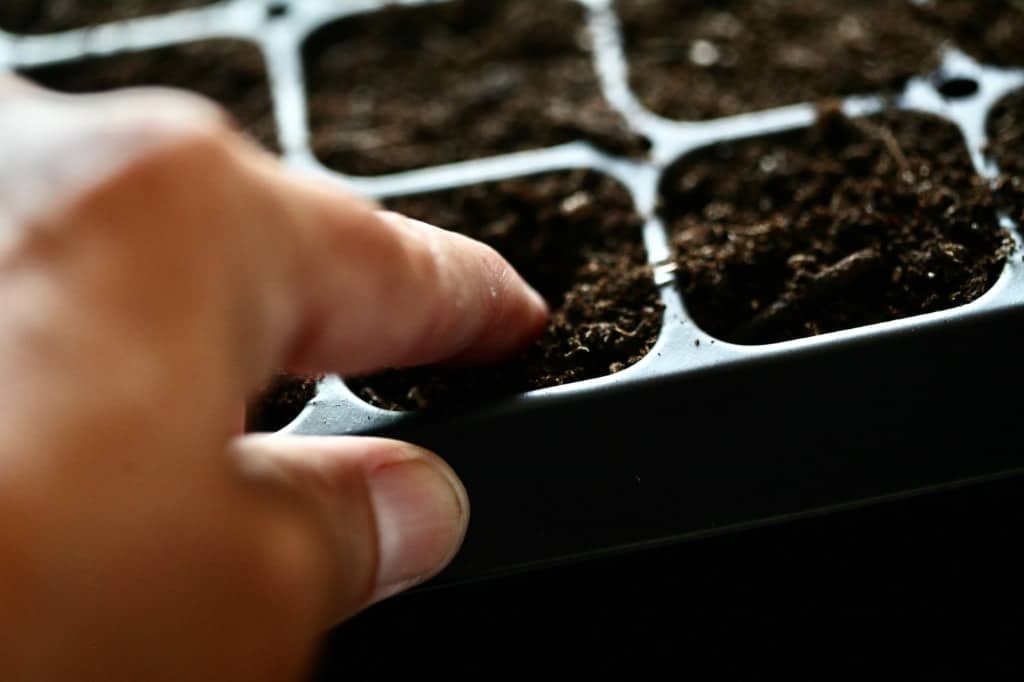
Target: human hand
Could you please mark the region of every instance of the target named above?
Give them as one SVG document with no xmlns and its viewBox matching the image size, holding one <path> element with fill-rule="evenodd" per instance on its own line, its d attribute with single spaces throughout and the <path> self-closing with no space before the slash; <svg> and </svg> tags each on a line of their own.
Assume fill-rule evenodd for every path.
<svg viewBox="0 0 1024 682">
<path fill-rule="evenodd" d="M 436 574 L 460 545 L 469 513 L 465 492 L 452 471 L 435 456 L 407 444 L 371 438 L 236 437 L 238 407 L 279 367 L 298 372 L 361 373 L 381 368 L 441 361 L 483 362 L 514 352 L 539 334 L 548 315 L 543 302 L 494 251 L 466 238 L 386 213 L 331 186 L 286 175 L 275 160 L 237 135 L 214 106 L 185 94 L 149 90 L 74 98 L 43 92 L 14 79 L 0 79 L 0 391 L 0 655 L 6 680 L 289 680 L 302 675 L 322 631 L 366 606 Z"/>
</svg>

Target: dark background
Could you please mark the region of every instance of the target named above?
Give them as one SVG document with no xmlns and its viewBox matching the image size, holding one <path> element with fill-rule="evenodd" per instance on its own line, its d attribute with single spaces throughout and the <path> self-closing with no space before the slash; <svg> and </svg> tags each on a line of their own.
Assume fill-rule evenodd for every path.
<svg viewBox="0 0 1024 682">
<path fill-rule="evenodd" d="M 415 592 L 376 606 L 336 629 L 327 640 L 316 680 L 397 679 L 413 674 L 445 679 L 521 676 L 527 679 L 667 676 L 697 679 L 1024 679 L 1022 652 L 1024 613 L 1024 566 L 1019 549 L 1024 537 L 1024 479 L 1019 477 L 644 551 L 465 585 Z"/>
</svg>

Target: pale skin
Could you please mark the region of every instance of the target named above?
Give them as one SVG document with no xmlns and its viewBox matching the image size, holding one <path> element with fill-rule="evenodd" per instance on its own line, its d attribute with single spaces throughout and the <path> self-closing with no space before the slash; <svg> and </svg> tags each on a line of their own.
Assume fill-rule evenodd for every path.
<svg viewBox="0 0 1024 682">
<path fill-rule="evenodd" d="M 497 253 L 467 238 L 397 216 L 325 183 L 298 178 L 236 132 L 221 111 L 204 100 L 171 91 L 139 91 L 71 98 L 0 77 L 0 447 L 0 659 L 5 680 L 300 680 L 309 669 L 323 631 L 372 604 L 433 576 L 451 560 L 462 542 L 470 512 L 465 489 L 441 458 L 410 445 L 382 439 L 237 435 L 239 408 L 277 369 L 358 374 L 386 367 L 438 362 L 472 363 L 500 359 L 532 341 L 546 324 L 547 306 Z"/>
</svg>

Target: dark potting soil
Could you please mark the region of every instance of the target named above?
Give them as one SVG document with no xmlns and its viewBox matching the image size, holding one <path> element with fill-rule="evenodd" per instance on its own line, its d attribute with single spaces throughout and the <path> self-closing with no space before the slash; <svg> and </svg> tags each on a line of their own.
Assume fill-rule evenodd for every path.
<svg viewBox="0 0 1024 682">
<path fill-rule="evenodd" d="M 323 377 L 291 375 L 282 373 L 275 376 L 251 403 L 247 408 L 245 432 L 273 432 L 285 427 L 299 415 L 307 404 L 316 394 L 318 382 Z"/>
<path fill-rule="evenodd" d="M 0 28 L 11 32 L 34 34 L 54 32 L 86 27 L 112 21 L 129 19 L 211 4 L 217 0 L 3 0 L 0 4 Z"/>
<path fill-rule="evenodd" d="M 240 128 L 272 151 L 279 151 L 272 100 L 261 51 L 254 45 L 239 40 L 217 39 L 150 50 L 82 60 L 25 70 L 24 75 L 49 88 L 72 93 L 96 92 L 136 86 L 161 86 L 187 89 L 204 95 L 220 103 L 232 114 Z"/>
<path fill-rule="evenodd" d="M 309 89 L 312 142 L 315 154 L 331 168 L 354 175 L 376 175 L 580 140 L 586 140 L 613 153 L 643 155 L 650 142 L 629 130 L 624 120 L 604 100 L 591 62 L 582 6 L 568 0 L 533 1 L 515 0 L 487 1 L 461 0 L 433 6 L 395 8 L 342 20 L 315 33 L 304 48 Z"/>
<path fill-rule="evenodd" d="M 381 407 L 398 410 L 453 405 L 610 374 L 633 364 L 647 354 L 659 334 L 663 309 L 646 259 L 642 236 L 642 219 L 635 211 L 629 193 L 615 181 L 594 171 L 576 170 L 473 186 L 450 191 L 388 200 L 390 208 L 477 238 L 493 246 L 545 297 L 552 309 L 552 319 L 542 338 L 517 358 L 503 364 L 481 368 L 423 368 L 395 370 L 347 382 L 362 399 Z"/>
<path fill-rule="evenodd" d="M 820 99 L 827 96 L 894 91 L 911 76 L 935 69 L 944 32 L 932 22 L 922 21 L 908 0 L 719 0 L 715 2 L 679 2 L 668 0 L 616 0 L 629 64 L 631 85 L 642 103 L 657 114 L 676 119 L 702 120 Z"/>
<path fill-rule="evenodd" d="M 672 231 L 679 267 L 678 279 L 689 310 L 700 327 L 724 340 L 752 344 L 797 338 L 954 307 L 976 299 L 996 281 L 1013 243 L 999 225 L 997 200 L 987 184 L 976 175 L 957 127 L 929 114 L 889 112 L 863 119 L 846 118 L 834 102 L 821 105 L 818 124 L 808 129 L 776 136 L 715 145 L 678 160 L 662 180 L 660 211 Z"/>
<path fill-rule="evenodd" d="M 980 62 L 1002 66 L 1024 66 L 1024 52 L 1021 48 L 1021 37 L 1024 33 L 1024 8 L 1018 0 L 933 0 L 915 5 L 915 12 L 927 23 L 939 29 L 960 49 Z"/>
<path fill-rule="evenodd" d="M 987 124 L 987 132 L 989 139 L 986 151 L 990 158 L 995 161 L 1000 171 L 1000 176 L 997 182 L 997 191 L 1011 217 L 1020 225 L 1024 225 L 1024 88 L 1011 93 L 999 101 L 992 109 Z"/>
</svg>

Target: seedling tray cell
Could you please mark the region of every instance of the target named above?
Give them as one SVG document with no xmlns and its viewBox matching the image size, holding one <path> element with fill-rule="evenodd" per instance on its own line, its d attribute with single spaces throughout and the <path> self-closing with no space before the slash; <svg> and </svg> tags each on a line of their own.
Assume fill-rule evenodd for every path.
<svg viewBox="0 0 1024 682">
<path fill-rule="evenodd" d="M 89 27 L 112 21 L 129 19 L 153 14 L 169 12 L 210 4 L 217 0 L 77 0 L 73 2 L 41 2 L 37 0 L 7 0 L 0 9 L 0 29 L 16 33 L 41 34 L 58 32 Z"/>
<path fill-rule="evenodd" d="M 49 35 L 0 34 L 0 63 L 69 90 L 114 86 L 109 72 L 133 74 L 126 80 L 157 81 L 145 57 L 204 43 L 249 46 L 261 53 L 271 97 L 264 114 L 247 118 L 237 107 L 256 98 L 255 60 L 225 57 L 223 78 L 244 87 L 211 89 L 207 79 L 173 83 L 207 92 L 234 110 L 242 126 L 269 145 L 264 123 L 272 112 L 282 162 L 296 173 L 318 176 L 417 215 L 492 241 L 515 261 L 522 248 L 503 239 L 541 226 L 590 234 L 605 220 L 630 237 L 614 248 L 585 246 L 546 292 L 557 311 L 589 258 L 606 263 L 616 254 L 645 295 L 622 308 L 623 321 L 586 321 L 624 355 L 570 368 L 556 379 L 497 385 L 472 372 L 437 394 L 436 373 L 319 379 L 314 397 L 282 431 L 299 434 L 374 434 L 403 438 L 436 450 L 460 473 L 473 499 L 473 518 L 464 549 L 435 585 L 664 543 L 1021 473 L 1024 462 L 1014 431 L 1020 409 L 1000 395 L 1018 382 L 1024 299 L 1019 220 L 1024 71 L 1002 34 L 1022 20 L 1013 3 L 985 3 L 984 13 L 965 18 L 966 2 L 715 3 L 716 10 L 647 0 L 481 3 L 424 1 L 234 0 Z M 695 262 L 729 261 L 717 248 L 761 225 L 787 233 L 816 210 L 824 223 L 845 200 L 855 224 L 835 249 L 798 240 L 771 265 L 797 273 L 761 288 L 724 278 L 722 294 L 743 313 L 701 296 Z M 964 287 L 910 290 L 913 306 L 883 305 L 866 315 L 840 315 L 841 292 L 877 305 L 907 252 L 892 235 L 860 242 L 868 203 L 899 228 L 901 205 L 909 223 L 935 232 L 918 265 L 939 252 L 949 259 L 921 272 Z M 886 168 L 885 181 L 787 216 L 793 196 L 773 207 L 744 196 L 743 164 L 751 164 L 749 191 L 763 195 L 782 167 L 772 156 L 810 148 L 795 194 L 810 180 Z M 828 147 L 806 142 L 829 133 L 829 121 L 857 148 L 836 166 Z M 756 334 L 748 323 L 789 294 L 804 301 Z M 950 194 L 938 208 L 921 187 L 921 159 Z M 38 29 L 0 14 L 0 28 L 30 32 Z M 835 314 L 810 323 L 807 311 L 825 306 Z M 566 107 L 579 110 L 575 126 L 556 115 Z M 534 198 L 513 211 L 508 202 L 522 192 Z M 825 295 L 805 295 L 809 284 L 825 281 Z M 524 102 L 536 104 L 536 116 L 523 120 Z"/>
<path fill-rule="evenodd" d="M 379 12 L 357 15 L 326 25 L 306 41 L 304 55 L 309 87 L 312 145 L 317 156 L 332 168 L 357 175 L 376 175 L 526 149 L 539 148 L 583 138 L 614 152 L 637 155 L 645 152 L 647 141 L 627 128 L 621 116 L 602 98 L 597 75 L 585 44 L 585 8 L 571 0 L 550 0 L 540 12 L 534 3 L 457 1 L 408 7 L 391 6 Z"/>
<path fill-rule="evenodd" d="M 47 87 L 73 93 L 96 92 L 136 86 L 155 86 L 185 88 L 202 94 L 224 105 L 244 130 L 269 149 L 278 151 L 277 133 L 272 108 L 272 102 L 262 54 L 255 44 L 233 39 L 212 39 L 102 57 L 89 58 L 26 69 L 26 76 Z"/>
</svg>

